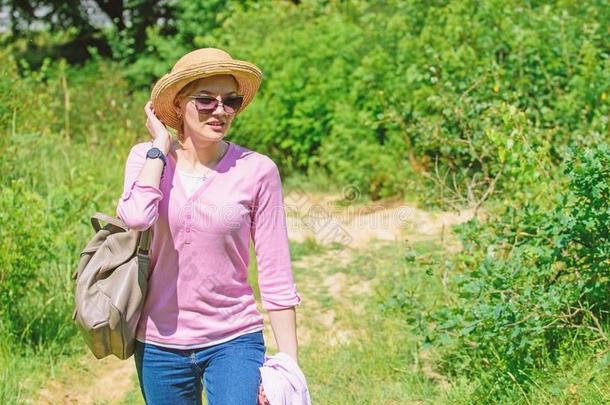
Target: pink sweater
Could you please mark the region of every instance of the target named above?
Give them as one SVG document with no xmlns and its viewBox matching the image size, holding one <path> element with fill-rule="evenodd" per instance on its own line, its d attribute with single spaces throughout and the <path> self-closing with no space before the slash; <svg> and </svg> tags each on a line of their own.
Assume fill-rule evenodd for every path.
<svg viewBox="0 0 610 405">
<path fill-rule="evenodd" d="M 257 309 L 253 291 L 247 280 L 249 257 L 249 240 L 253 240 L 258 268 L 258 283 L 264 310 L 284 309 L 298 305 L 301 301 L 293 279 L 280 174 L 276 165 L 269 157 L 229 141 L 230 147 L 215 169 L 192 196 L 188 197 L 178 175 L 174 175 L 177 164 L 171 154 L 167 158 L 167 165 L 159 187 L 143 184 L 136 180 L 146 159 L 145 154 L 153 146 L 150 140 L 132 146 L 125 166 L 124 191 L 117 204 L 117 214 L 130 229 L 144 230 L 152 226 L 151 255 L 151 271 L 147 296 L 142 311 L 136 334 L 138 340 L 175 348 L 205 347 L 223 342 L 243 334 L 263 329 L 263 317 Z"/>
</svg>

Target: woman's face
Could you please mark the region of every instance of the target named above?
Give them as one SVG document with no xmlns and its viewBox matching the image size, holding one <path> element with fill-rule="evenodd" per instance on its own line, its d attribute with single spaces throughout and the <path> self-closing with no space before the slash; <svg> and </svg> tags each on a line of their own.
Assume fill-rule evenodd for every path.
<svg viewBox="0 0 610 405">
<path fill-rule="evenodd" d="M 184 135 L 192 137 L 193 140 L 200 139 L 210 141 L 219 141 L 223 139 L 230 127 L 235 116 L 234 114 L 228 114 L 222 105 L 218 104 L 215 110 L 209 113 L 205 112 L 201 112 L 197 110 L 195 99 L 187 97 L 197 95 L 207 95 L 218 99 L 222 99 L 230 95 L 237 95 L 238 86 L 233 76 L 229 75 L 216 75 L 196 80 L 197 81 L 189 84 L 187 90 L 178 101 L 179 103 L 179 112 L 183 119 L 183 125 Z M 221 124 L 220 126 L 212 124 Z"/>
</svg>

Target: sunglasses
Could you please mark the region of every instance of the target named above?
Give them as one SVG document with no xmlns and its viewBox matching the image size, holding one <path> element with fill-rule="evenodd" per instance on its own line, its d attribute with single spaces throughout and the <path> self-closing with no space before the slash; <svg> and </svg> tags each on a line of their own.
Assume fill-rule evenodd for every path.
<svg viewBox="0 0 610 405">
<path fill-rule="evenodd" d="M 229 96 L 224 98 L 220 101 L 214 97 L 202 95 L 188 96 L 187 97 L 195 99 L 195 103 L 196 107 L 199 112 L 210 113 L 216 110 L 219 103 L 222 105 L 226 113 L 230 114 L 234 114 L 241 106 L 243 102 L 244 97 L 243 95 L 235 96 Z"/>
</svg>

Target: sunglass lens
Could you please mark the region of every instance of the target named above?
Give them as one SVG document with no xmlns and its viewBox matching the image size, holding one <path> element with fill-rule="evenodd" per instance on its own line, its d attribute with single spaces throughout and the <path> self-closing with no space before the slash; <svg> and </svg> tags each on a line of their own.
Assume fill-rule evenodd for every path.
<svg viewBox="0 0 610 405">
<path fill-rule="evenodd" d="M 196 101 L 197 108 L 200 110 L 212 110 L 212 111 L 216 109 L 218 102 L 219 101 L 213 98 L 209 98 L 203 97 L 205 98 L 197 98 Z"/>
<path fill-rule="evenodd" d="M 225 105 L 226 111 L 229 113 L 233 113 L 239 109 L 242 104 L 243 100 L 243 97 L 239 96 L 241 97 L 231 97 L 223 101 Z"/>
<path fill-rule="evenodd" d="M 218 100 L 214 98 L 208 97 L 196 97 L 196 102 L 197 110 L 201 111 L 211 112 L 217 109 L 218 104 Z M 243 96 L 239 96 L 235 97 L 229 97 L 223 101 L 224 108 L 227 113 L 231 114 L 238 110 L 241 106 L 243 102 Z"/>
</svg>

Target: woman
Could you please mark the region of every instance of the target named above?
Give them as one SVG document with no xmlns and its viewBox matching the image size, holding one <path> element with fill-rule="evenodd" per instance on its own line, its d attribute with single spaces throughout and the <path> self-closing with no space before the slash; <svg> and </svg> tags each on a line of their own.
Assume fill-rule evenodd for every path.
<svg viewBox="0 0 610 405">
<path fill-rule="evenodd" d="M 278 350 L 287 353 L 298 363 L 295 306 L 301 302 L 292 274 L 280 175 L 276 164 L 267 156 L 224 139 L 236 115 L 246 107 L 258 90 L 262 75 L 260 69 L 248 62 L 236 60 L 220 49 L 204 48 L 186 54 L 154 86 L 150 101 L 146 104 L 147 126 L 153 140 L 133 145 L 126 162 L 124 191 L 117 205 L 117 213 L 130 229 L 144 230 L 152 226 L 151 269 L 148 291 L 137 330 L 134 358 L 143 396 L 148 404 L 200 404 L 204 384 L 208 403 L 212 405 L 256 404 L 261 384 L 260 368 L 263 364 L 266 347 L 263 337 L 263 317 L 257 309 L 252 289 L 247 281 L 250 238 L 254 244 L 258 268 L 258 282 L 263 308 L 268 311 Z M 178 139 L 173 141 L 165 125 L 177 130 Z"/>
</svg>

